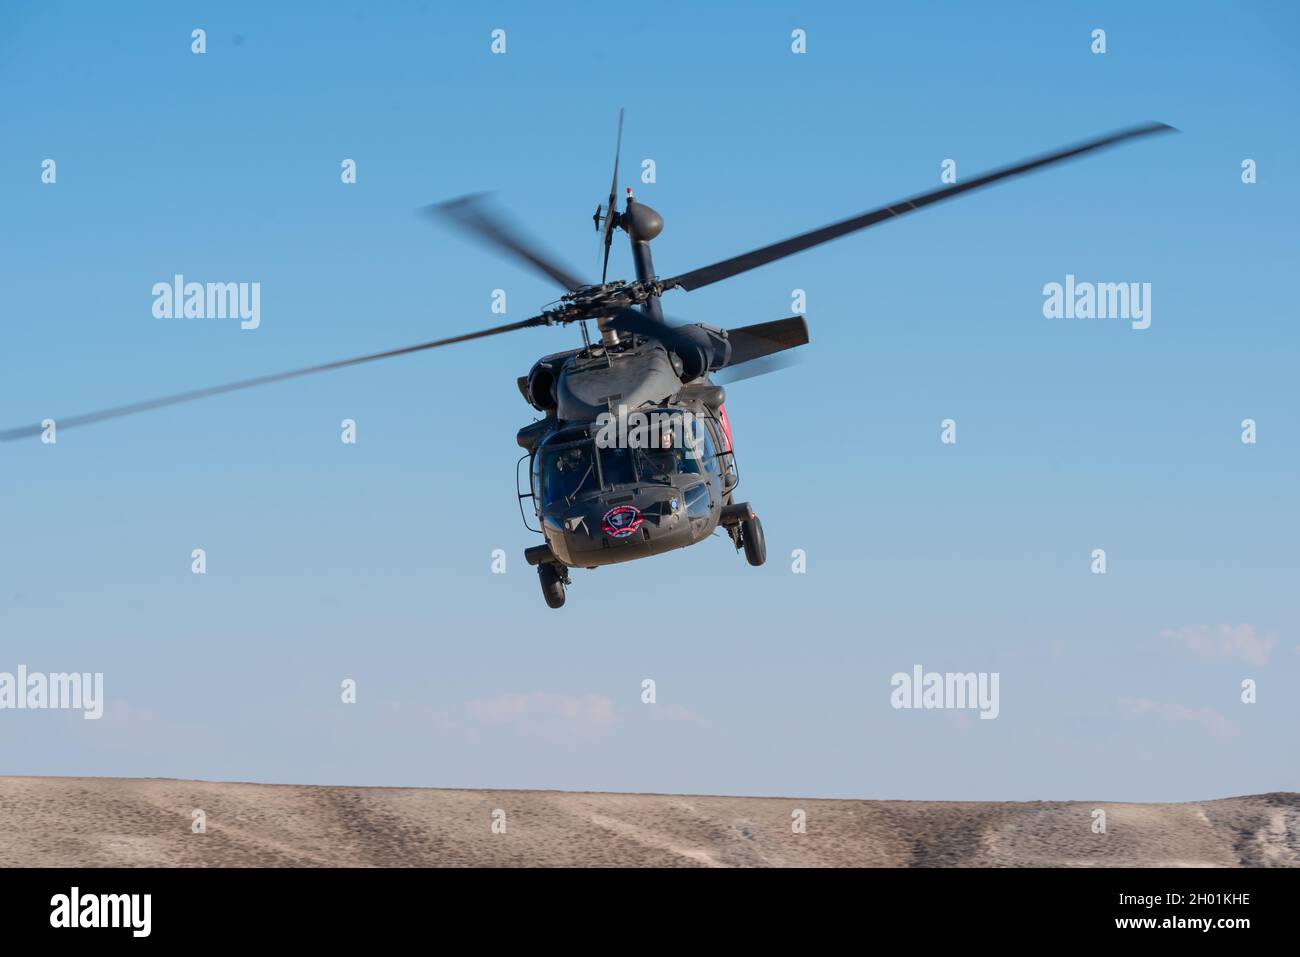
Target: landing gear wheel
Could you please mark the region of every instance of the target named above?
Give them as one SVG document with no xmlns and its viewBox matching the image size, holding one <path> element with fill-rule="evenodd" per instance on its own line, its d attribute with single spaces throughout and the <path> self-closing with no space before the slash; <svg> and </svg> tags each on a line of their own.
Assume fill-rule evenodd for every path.
<svg viewBox="0 0 1300 957">
<path fill-rule="evenodd" d="M 547 605 L 551 608 L 560 608 L 565 604 L 566 596 L 566 575 L 561 567 L 551 562 L 543 562 L 537 566 L 542 590 Z"/>
<path fill-rule="evenodd" d="M 740 523 L 741 537 L 746 559 L 751 566 L 760 566 L 765 563 L 766 555 L 765 539 L 761 523 L 758 516 L 754 515 Z"/>
</svg>

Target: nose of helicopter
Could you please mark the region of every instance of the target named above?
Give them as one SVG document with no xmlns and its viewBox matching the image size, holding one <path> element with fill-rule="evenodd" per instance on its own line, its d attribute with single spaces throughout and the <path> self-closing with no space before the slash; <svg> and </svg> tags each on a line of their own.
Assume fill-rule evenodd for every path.
<svg viewBox="0 0 1300 957">
<path fill-rule="evenodd" d="M 566 565 L 590 566 L 620 562 L 685 546 L 691 543 L 691 525 L 679 490 L 669 486 L 614 491 L 574 505 L 559 522 L 569 556 Z"/>
</svg>

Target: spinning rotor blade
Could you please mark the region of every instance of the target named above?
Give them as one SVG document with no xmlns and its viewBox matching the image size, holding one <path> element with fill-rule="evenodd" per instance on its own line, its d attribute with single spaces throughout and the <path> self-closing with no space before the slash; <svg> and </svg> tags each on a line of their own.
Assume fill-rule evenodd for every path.
<svg viewBox="0 0 1300 957">
<path fill-rule="evenodd" d="M 473 194 L 423 208 L 428 213 L 451 223 L 467 232 L 480 241 L 505 253 L 561 285 L 567 293 L 585 284 L 567 269 L 557 264 L 549 254 L 542 251 L 531 241 L 526 239 L 522 230 L 508 223 L 484 204 L 482 194 Z"/>
<path fill-rule="evenodd" d="M 691 379 L 705 374 L 712 368 L 718 368 L 726 361 L 728 347 L 719 334 L 711 334 L 698 324 L 670 325 L 660 316 L 625 307 L 605 320 L 605 325 L 620 332 L 634 334 L 658 341 L 667 351 L 676 355 L 681 360 L 683 376 Z"/>
<path fill-rule="evenodd" d="M 726 330 L 730 348 L 726 366 L 733 366 L 807 344 L 809 339 L 806 321 L 801 315 L 790 318 Z M 687 350 L 701 347 L 698 327 L 691 324 L 673 325 L 639 310 L 628 308 L 620 311 L 607 321 L 607 325 L 621 332 L 639 335 L 657 340 L 670 349 Z"/>
<path fill-rule="evenodd" d="M 603 227 L 603 259 L 601 277 L 602 285 L 606 282 L 608 263 L 616 222 L 615 207 L 617 200 L 617 195 L 619 162 L 621 151 L 621 140 L 623 129 L 624 109 L 620 108 L 614 168 L 610 192 Z"/>
<path fill-rule="evenodd" d="M 1067 148 L 995 170 L 967 181 L 915 196 L 890 206 L 883 207 L 683 274 L 665 281 L 664 288 L 680 287 L 690 291 L 736 275 L 921 208 L 994 183 L 1130 140 L 1154 134 L 1178 131 L 1164 123 L 1149 123 L 1120 131 Z"/>
<path fill-rule="evenodd" d="M 790 356 L 778 355 L 807 343 L 809 339 L 806 321 L 799 316 L 727 330 L 725 343 L 717 333 L 710 333 L 696 324 L 671 325 L 658 318 L 628 307 L 606 320 L 607 325 L 619 331 L 654 339 L 681 358 L 689 375 L 702 374 L 710 370 L 728 373 L 718 381 L 735 381 L 782 368 L 790 364 Z"/>
<path fill-rule="evenodd" d="M 803 316 L 794 316 L 789 318 L 727 330 L 731 351 L 727 368 L 762 358 L 807 344 L 809 340 L 807 325 Z"/>
<path fill-rule="evenodd" d="M 605 325 L 620 332 L 639 335 L 658 341 L 668 349 L 677 351 L 698 347 L 698 342 L 685 331 L 690 325 L 674 326 L 661 319 L 636 309 L 624 308 L 608 319 Z"/>
<path fill-rule="evenodd" d="M 800 360 L 796 353 L 782 352 L 747 361 L 740 364 L 730 364 L 712 374 L 713 382 L 724 385 L 730 385 L 736 382 L 782 370 L 796 364 Z"/>
<path fill-rule="evenodd" d="M 462 335 L 332 362 L 291 371 L 261 376 L 227 384 L 115 407 L 97 412 L 55 420 L 57 428 L 63 429 L 128 415 L 266 384 L 430 349 L 499 334 L 546 323 L 544 317 L 534 317 L 522 321 Z M 44 430 L 40 424 L 0 431 L 0 441 L 10 441 L 40 435 Z"/>
<path fill-rule="evenodd" d="M 714 381 L 725 385 L 781 370 L 798 362 L 798 356 L 790 351 L 809 342 L 807 324 L 803 316 L 794 316 L 790 318 L 726 330 L 730 347 L 730 356 L 725 366 L 713 374 Z"/>
</svg>

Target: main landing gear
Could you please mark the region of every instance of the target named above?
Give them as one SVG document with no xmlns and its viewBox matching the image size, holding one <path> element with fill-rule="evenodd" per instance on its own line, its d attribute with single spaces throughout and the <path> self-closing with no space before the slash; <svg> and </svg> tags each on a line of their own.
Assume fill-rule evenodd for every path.
<svg viewBox="0 0 1300 957">
<path fill-rule="evenodd" d="M 528 563 L 537 567 L 541 587 L 545 601 L 550 608 L 556 609 L 565 605 L 566 595 L 566 586 L 571 584 L 567 567 L 557 560 L 548 545 L 543 544 L 525 549 L 525 558 Z"/>
<path fill-rule="evenodd" d="M 761 522 L 748 503 L 736 503 L 723 508 L 720 522 L 731 538 L 737 550 L 743 549 L 746 559 L 751 566 L 762 566 L 766 559 L 765 539 Z"/>
<path fill-rule="evenodd" d="M 567 573 L 567 569 L 562 565 L 554 562 L 547 562 L 537 565 L 542 591 L 546 602 L 549 607 L 555 609 L 562 607 L 565 603 L 566 597 L 566 585 L 571 583 Z"/>
</svg>

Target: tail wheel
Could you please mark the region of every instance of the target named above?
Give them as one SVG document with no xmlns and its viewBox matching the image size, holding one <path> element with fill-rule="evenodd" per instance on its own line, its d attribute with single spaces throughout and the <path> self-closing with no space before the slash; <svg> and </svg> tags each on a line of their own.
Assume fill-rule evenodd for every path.
<svg viewBox="0 0 1300 957">
<path fill-rule="evenodd" d="M 565 604 L 566 596 L 565 580 L 566 576 L 561 568 L 552 562 L 543 562 L 537 566 L 542 591 L 547 605 L 551 608 L 560 608 Z"/>
<path fill-rule="evenodd" d="M 754 515 L 740 523 L 742 543 L 747 561 L 752 566 L 760 566 L 764 564 L 766 559 L 765 539 L 761 523 L 758 516 Z"/>
</svg>

